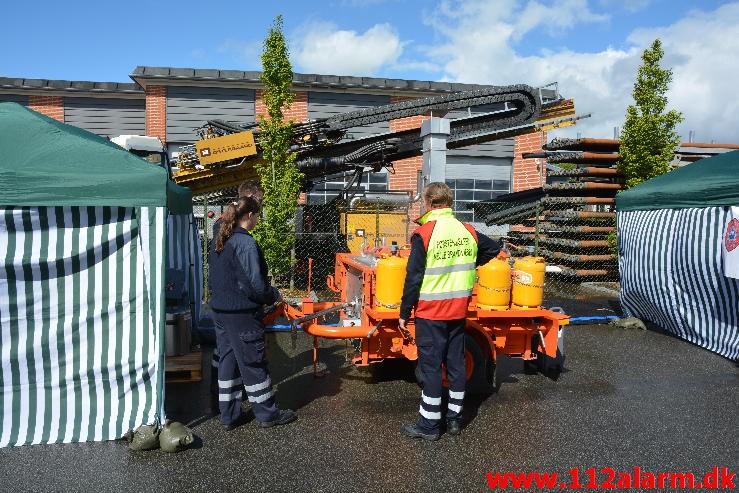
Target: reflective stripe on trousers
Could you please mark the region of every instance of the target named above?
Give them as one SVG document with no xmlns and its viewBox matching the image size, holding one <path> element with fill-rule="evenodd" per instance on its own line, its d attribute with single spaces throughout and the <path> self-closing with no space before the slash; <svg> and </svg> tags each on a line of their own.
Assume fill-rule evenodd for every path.
<svg viewBox="0 0 739 493">
<path fill-rule="evenodd" d="M 274 420 L 278 413 L 266 360 L 264 356 L 264 324 L 253 314 L 242 313 L 236 314 L 215 313 L 215 327 L 219 356 L 218 374 L 219 388 L 219 405 L 222 423 L 227 425 L 238 419 L 243 412 L 242 407 L 243 391 L 245 390 L 256 419 L 261 422 Z M 223 382 L 224 388 L 220 387 Z"/>
<path fill-rule="evenodd" d="M 446 419 L 461 419 L 465 385 L 464 350 L 464 333 L 466 321 L 463 319 L 447 321 L 441 321 L 416 318 L 416 341 L 418 349 L 418 362 L 423 387 L 417 425 L 425 432 L 433 434 L 441 432 L 441 420 L 444 415 L 442 395 L 448 396 L 443 390 L 441 364 L 446 360 L 447 374 L 451 386 L 445 415 Z"/>
<path fill-rule="evenodd" d="M 449 393 L 449 399 L 447 407 L 450 413 L 455 413 L 461 415 L 463 408 L 463 403 L 465 392 L 463 391 L 459 392 L 450 390 Z M 448 419 L 453 419 L 452 417 Z"/>
</svg>

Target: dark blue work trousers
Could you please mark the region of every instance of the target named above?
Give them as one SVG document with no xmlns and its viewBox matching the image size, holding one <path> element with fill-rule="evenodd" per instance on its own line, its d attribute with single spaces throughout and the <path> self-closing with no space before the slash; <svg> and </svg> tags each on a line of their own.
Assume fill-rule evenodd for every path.
<svg viewBox="0 0 739 493">
<path fill-rule="evenodd" d="M 435 434 L 441 431 L 443 385 L 442 380 L 442 363 L 446 364 L 446 374 L 450 384 L 447 403 L 446 420 L 461 420 L 466 380 L 464 353 L 465 327 L 466 323 L 465 319 L 443 321 L 415 318 L 417 351 L 422 390 L 417 426 L 426 433 Z"/>
<path fill-rule="evenodd" d="M 245 392 L 256 419 L 262 422 L 274 420 L 278 413 L 264 351 L 264 326 L 260 311 L 255 313 L 214 313 L 217 344 L 219 354 L 218 375 L 218 397 L 222 423 L 227 426 L 237 420 L 242 413 L 243 391 Z"/>
</svg>

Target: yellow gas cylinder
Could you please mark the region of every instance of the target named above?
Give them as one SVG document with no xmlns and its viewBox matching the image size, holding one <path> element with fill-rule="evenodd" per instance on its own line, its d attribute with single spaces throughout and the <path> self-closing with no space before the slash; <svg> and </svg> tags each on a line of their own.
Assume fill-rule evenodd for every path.
<svg viewBox="0 0 739 493">
<path fill-rule="evenodd" d="M 505 310 L 509 308 L 511 293 L 511 267 L 506 259 L 494 258 L 478 269 L 477 307 L 486 310 Z"/>
<path fill-rule="evenodd" d="M 542 303 L 544 294 L 544 279 L 546 267 L 544 259 L 540 257 L 527 256 L 515 260 L 512 275 L 512 309 L 535 309 L 540 307 Z"/>
<path fill-rule="evenodd" d="M 400 307 L 406 273 L 407 259 L 396 255 L 390 255 L 379 259 L 376 264 L 375 307 L 376 311 L 398 312 Z"/>
</svg>

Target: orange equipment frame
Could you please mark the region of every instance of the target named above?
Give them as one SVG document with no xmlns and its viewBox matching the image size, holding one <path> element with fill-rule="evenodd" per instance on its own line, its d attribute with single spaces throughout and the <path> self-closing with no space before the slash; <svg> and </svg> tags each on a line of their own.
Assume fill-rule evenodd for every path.
<svg viewBox="0 0 739 493">
<path fill-rule="evenodd" d="M 358 350 L 353 360 L 356 365 L 364 366 L 390 358 L 405 358 L 413 361 L 418 358 L 413 320 L 409 320 L 407 334 L 401 331 L 398 323 L 399 311 L 377 311 L 375 287 L 376 273 L 373 255 L 360 255 L 340 252 L 336 256 L 335 273 L 327 278 L 328 288 L 340 294 L 340 302 L 316 302 L 309 298 L 302 299 L 300 309 L 284 303 L 281 311 L 295 324 L 314 337 L 314 371 L 317 357 L 318 338 L 339 339 L 359 339 Z M 496 311 L 477 309 L 475 289 L 468 308 L 466 333 L 481 351 L 466 349 L 466 367 L 468 381 L 475 372 L 475 366 L 495 364 L 498 355 L 503 354 L 529 361 L 536 361 L 540 364 L 561 358 L 558 348 L 561 328 L 568 323 L 569 317 L 564 314 L 544 309 L 512 310 Z M 317 320 L 332 313 L 339 313 L 339 325 L 324 325 Z"/>
</svg>

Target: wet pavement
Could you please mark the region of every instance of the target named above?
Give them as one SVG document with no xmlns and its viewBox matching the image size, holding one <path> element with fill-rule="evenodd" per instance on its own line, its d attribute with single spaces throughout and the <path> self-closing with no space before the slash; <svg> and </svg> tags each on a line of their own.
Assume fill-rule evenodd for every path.
<svg viewBox="0 0 739 493">
<path fill-rule="evenodd" d="M 525 370 L 521 361 L 501 358 L 498 367 L 499 391 L 489 396 L 465 401 L 470 422 L 459 437 L 443 436 L 437 443 L 407 439 L 399 434 L 400 424 L 415 420 L 420 393 L 407 363 L 394 361 L 364 371 L 347 364 L 345 342 L 328 342 L 318 351 L 328 374 L 316 380 L 311 373 L 311 338 L 302 334 L 293 350 L 289 334 L 271 334 L 268 339 L 272 372 L 280 405 L 298 410 L 299 420 L 287 426 L 263 430 L 253 422 L 227 433 L 210 411 L 208 370 L 200 384 L 168 384 L 167 406 L 170 417 L 190 425 L 197 437 L 194 446 L 179 454 L 129 451 L 124 441 L 113 442 L 19 447 L 0 450 L 0 491 L 209 491 L 482 491 L 488 489 L 486 472 L 519 471 L 558 472 L 569 480 L 568 470 L 579 467 L 581 480 L 589 467 L 631 471 L 638 465 L 645 471 L 689 471 L 702 474 L 717 465 L 739 470 L 739 442 L 737 438 L 737 411 L 739 407 L 739 369 L 734 363 L 693 345 L 654 331 L 627 330 L 604 325 L 568 327 L 565 337 L 567 356 L 565 370 L 556 381 Z"/>
</svg>

